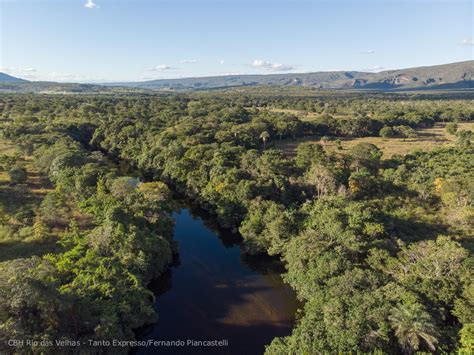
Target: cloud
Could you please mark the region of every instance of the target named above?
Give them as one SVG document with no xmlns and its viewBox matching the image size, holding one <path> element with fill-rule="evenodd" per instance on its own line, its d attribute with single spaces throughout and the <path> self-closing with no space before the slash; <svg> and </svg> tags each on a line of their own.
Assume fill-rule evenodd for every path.
<svg viewBox="0 0 474 355">
<path fill-rule="evenodd" d="M 47 74 L 47 80 L 61 82 L 85 81 L 86 81 L 87 78 L 83 76 L 66 73 L 52 72 Z"/>
<path fill-rule="evenodd" d="M 101 77 L 86 75 L 72 74 L 60 72 L 52 72 L 46 73 L 31 67 L 20 68 L 14 67 L 0 67 L 0 72 L 1 72 L 20 78 L 33 81 L 43 81 L 66 82 L 93 83 L 105 82 L 108 81 Z"/>
<path fill-rule="evenodd" d="M 261 70 L 278 72 L 279 71 L 289 71 L 294 69 L 294 67 L 293 66 L 277 63 L 273 63 L 260 59 L 255 59 L 251 65 L 255 68 L 261 69 Z"/>
<path fill-rule="evenodd" d="M 87 0 L 85 4 L 84 5 L 85 8 L 90 9 L 98 8 L 98 6 L 92 1 L 94 0 Z"/>
<path fill-rule="evenodd" d="M 226 72 L 218 73 L 218 75 L 225 76 L 231 76 L 246 75 L 246 73 L 244 72 L 239 71 L 237 72 Z"/>
<path fill-rule="evenodd" d="M 161 64 L 154 67 L 148 69 L 145 71 L 164 71 L 168 70 L 177 69 L 175 68 L 165 64 Z"/>
<path fill-rule="evenodd" d="M 25 79 L 33 80 L 37 78 L 36 74 L 37 70 L 36 69 L 31 67 L 24 68 L 20 68 L 10 67 L 12 68 L 4 67 L 0 67 L 0 72 L 1 72 L 17 77 Z"/>
<path fill-rule="evenodd" d="M 52 72 L 48 74 L 48 78 L 49 77 L 53 79 L 61 79 L 61 78 L 65 79 L 69 79 L 74 77 L 74 75 L 73 74 L 61 73 L 56 72 Z"/>
<path fill-rule="evenodd" d="M 139 77 L 140 80 L 145 81 L 161 79 L 165 78 L 162 76 L 146 75 L 143 75 Z"/>
<path fill-rule="evenodd" d="M 465 46 L 474 46 L 474 40 L 473 42 L 472 38 L 467 38 L 463 39 L 460 43 L 460 45 Z"/>
<path fill-rule="evenodd" d="M 88 83 L 95 83 L 106 82 L 105 78 L 99 77 L 95 77 L 87 75 L 72 74 L 68 73 L 54 72 L 49 72 L 44 80 L 59 82 L 65 82 Z"/>
<path fill-rule="evenodd" d="M 360 54 L 365 54 L 370 55 L 375 53 L 376 52 L 372 49 L 367 49 L 369 50 L 361 51 Z"/>
<path fill-rule="evenodd" d="M 375 72 L 373 73 L 379 72 L 385 69 L 384 67 L 380 66 L 374 66 L 370 68 L 365 68 L 360 70 L 360 71 L 365 72 Z"/>
<path fill-rule="evenodd" d="M 188 75 L 176 74 L 168 74 L 166 75 L 158 73 L 157 74 L 149 73 L 151 74 L 146 74 L 139 76 L 139 80 L 142 81 L 158 80 L 165 79 L 169 80 L 170 79 L 185 78 L 189 77 Z"/>
<path fill-rule="evenodd" d="M 31 67 L 25 68 L 18 68 L 10 67 L 12 68 L 6 67 L 0 67 L 0 71 L 2 72 L 9 73 L 32 73 L 37 71 L 36 69 Z"/>
<path fill-rule="evenodd" d="M 179 63 L 184 64 L 192 64 L 197 63 L 197 60 L 193 59 L 184 59 L 179 61 L 181 62 Z"/>
<path fill-rule="evenodd" d="M 225 62 L 225 60 L 221 59 L 220 61 L 219 59 L 219 64 L 223 65 Z"/>
</svg>

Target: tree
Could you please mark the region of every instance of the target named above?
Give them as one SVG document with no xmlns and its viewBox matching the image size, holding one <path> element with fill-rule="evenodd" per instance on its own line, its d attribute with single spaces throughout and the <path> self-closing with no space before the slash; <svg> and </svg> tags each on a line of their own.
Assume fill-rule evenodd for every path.
<svg viewBox="0 0 474 355">
<path fill-rule="evenodd" d="M 446 131 L 448 134 L 455 135 L 458 129 L 458 126 L 456 122 L 449 122 L 446 126 Z"/>
<path fill-rule="evenodd" d="M 415 302 L 413 303 L 403 304 L 401 303 L 392 309 L 389 319 L 391 326 L 394 331 L 399 343 L 406 354 L 411 354 L 423 348 L 423 343 L 432 351 L 436 351 L 437 337 L 437 331 L 431 317 L 420 303 Z"/>
<path fill-rule="evenodd" d="M 282 205 L 272 201 L 258 200 L 253 200 L 250 204 L 249 211 L 245 219 L 242 223 L 239 229 L 240 232 L 246 242 L 247 251 L 252 254 L 260 253 L 267 251 L 270 255 L 282 253 L 286 247 L 288 240 L 291 236 L 292 217 L 290 212 Z"/>
<path fill-rule="evenodd" d="M 269 137 L 270 139 L 270 135 L 267 131 L 263 131 L 260 135 L 260 139 L 262 139 L 263 143 L 263 148 L 265 149 L 266 142 Z"/>
<path fill-rule="evenodd" d="M 306 170 L 310 167 L 312 163 L 323 163 L 326 159 L 326 154 L 323 147 L 320 144 L 311 142 L 306 142 L 298 145 L 295 160 L 296 166 L 302 170 Z"/>
<path fill-rule="evenodd" d="M 33 234 L 35 239 L 42 239 L 46 237 L 48 233 L 48 229 L 45 223 L 39 218 L 37 218 L 33 226 Z"/>
<path fill-rule="evenodd" d="M 361 142 L 354 146 L 351 150 L 351 157 L 352 155 L 354 165 L 357 171 L 361 168 L 364 167 L 370 171 L 373 172 L 377 171 L 380 164 L 380 161 L 383 153 L 378 147 L 371 143 Z"/>
<path fill-rule="evenodd" d="M 398 137 L 407 138 L 413 138 L 417 136 L 416 132 L 413 128 L 406 125 L 401 125 L 393 127 L 388 126 L 384 126 L 379 132 L 379 135 L 384 138 Z"/>
<path fill-rule="evenodd" d="M 395 128 L 397 132 L 398 136 L 402 137 L 403 138 L 413 138 L 417 137 L 417 134 L 415 130 L 411 127 L 404 125 L 400 125 L 402 126 L 398 126 Z"/>
<path fill-rule="evenodd" d="M 332 193 L 336 190 L 336 181 L 332 172 L 325 166 L 317 163 L 312 165 L 306 175 L 307 180 L 310 184 L 315 186 L 316 190 L 316 194 L 318 198 L 320 198 Z"/>
<path fill-rule="evenodd" d="M 396 136 L 396 132 L 395 131 L 392 127 L 388 126 L 384 126 L 379 132 L 380 137 L 386 138 L 390 138 Z"/>
<path fill-rule="evenodd" d="M 10 180 L 11 183 L 15 185 L 18 184 L 22 184 L 26 182 L 27 180 L 27 171 L 24 167 L 17 165 L 10 169 L 8 173 Z"/>
<path fill-rule="evenodd" d="M 473 348 L 474 348 L 474 324 L 472 323 L 468 323 L 463 326 L 459 333 L 460 333 L 460 348 L 458 349 L 458 353 L 461 354 L 469 354 L 471 353 Z"/>
<path fill-rule="evenodd" d="M 376 278 L 373 272 L 356 268 L 344 272 L 338 276 L 332 277 L 324 283 L 318 283 L 314 276 L 325 272 L 336 271 L 338 254 L 336 248 L 331 248 L 326 254 L 327 258 L 307 261 L 303 255 L 314 250 L 311 244 L 301 251 L 300 264 L 298 272 L 302 275 L 306 284 L 313 286 L 310 299 L 304 303 L 304 309 L 303 316 L 299 319 L 291 336 L 273 342 L 267 350 L 266 354 L 311 354 L 334 353 L 373 353 L 376 348 L 381 353 L 389 353 L 393 348 L 389 342 L 390 327 L 386 315 L 389 311 L 390 306 L 382 290 L 377 287 Z M 307 265 L 311 266 L 310 270 L 304 270 Z"/>
<path fill-rule="evenodd" d="M 289 130 L 290 127 L 289 122 L 288 122 L 284 119 L 280 119 L 275 123 L 277 133 L 279 137 L 280 142 L 281 140 L 283 135 L 287 134 Z"/>
<path fill-rule="evenodd" d="M 292 115 L 287 117 L 286 118 L 287 122 L 286 123 L 287 128 L 290 133 L 292 134 L 294 140 L 296 137 L 300 132 L 302 128 L 302 123 L 296 116 Z"/>
<path fill-rule="evenodd" d="M 420 241 L 402 249 L 398 256 L 397 262 L 393 263 L 390 273 L 399 283 L 422 294 L 433 302 L 443 302 L 446 304 L 452 303 L 459 291 L 458 285 L 460 285 L 463 275 L 464 261 L 470 253 L 457 242 L 446 236 L 441 235 L 435 240 Z"/>
<path fill-rule="evenodd" d="M 139 183 L 138 179 L 133 177 L 121 176 L 123 177 L 116 178 L 112 183 L 110 187 L 110 189 L 111 193 L 115 196 L 120 196 L 124 197 L 131 194 L 135 190 Z"/>
<path fill-rule="evenodd" d="M 361 169 L 351 174 L 348 181 L 350 193 L 355 196 L 361 197 L 369 195 L 373 191 L 376 186 L 376 181 L 367 169 L 361 167 Z"/>
</svg>

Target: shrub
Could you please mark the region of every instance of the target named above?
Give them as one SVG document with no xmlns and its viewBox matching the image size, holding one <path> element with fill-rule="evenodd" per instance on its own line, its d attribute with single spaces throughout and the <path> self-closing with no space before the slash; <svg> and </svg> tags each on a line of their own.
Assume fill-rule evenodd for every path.
<svg viewBox="0 0 474 355">
<path fill-rule="evenodd" d="M 458 128 L 458 127 L 457 123 L 453 122 L 449 122 L 446 126 L 446 128 L 445 128 L 447 133 L 453 135 L 457 132 Z"/>
<path fill-rule="evenodd" d="M 27 180 L 27 172 L 25 168 L 20 166 L 16 166 L 11 169 L 10 169 L 8 175 L 9 173 L 10 182 L 13 184 L 22 184 L 26 182 Z"/>
<path fill-rule="evenodd" d="M 380 137 L 387 138 L 395 137 L 397 134 L 395 130 L 392 127 L 388 126 L 384 126 L 379 132 Z"/>
</svg>

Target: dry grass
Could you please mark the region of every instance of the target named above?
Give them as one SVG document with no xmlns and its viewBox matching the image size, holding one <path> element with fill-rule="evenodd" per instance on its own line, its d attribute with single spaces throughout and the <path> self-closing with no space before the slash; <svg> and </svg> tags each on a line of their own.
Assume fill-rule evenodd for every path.
<svg viewBox="0 0 474 355">
<path fill-rule="evenodd" d="M 17 258 L 29 257 L 35 255 L 43 255 L 46 253 L 55 251 L 58 248 L 57 241 L 61 232 L 54 230 L 51 231 L 41 239 L 34 238 L 32 230 L 19 225 L 15 216 L 18 212 L 27 208 L 35 209 L 39 206 L 47 193 L 53 190 L 52 186 L 44 175 L 43 177 L 34 164 L 32 157 L 20 155 L 14 145 L 6 140 L 0 139 L 0 155 L 17 156 L 16 162 L 25 167 L 28 177 L 26 183 L 14 186 L 10 184 L 10 180 L 7 171 L 0 171 L 0 262 Z"/>
<path fill-rule="evenodd" d="M 388 139 L 380 137 L 346 138 L 341 139 L 342 147 L 342 151 L 347 151 L 353 146 L 361 142 L 366 142 L 374 144 L 380 148 L 384 154 L 384 158 L 389 158 L 395 154 L 404 155 L 417 150 L 426 151 L 432 150 L 436 147 L 451 143 L 455 140 L 455 136 L 450 135 L 446 132 L 444 123 L 437 123 L 434 127 L 417 130 L 419 137 L 407 139 L 397 138 L 390 138 Z M 318 142 L 321 136 L 307 136 L 295 140 L 287 139 L 280 142 L 275 142 L 274 147 L 282 150 L 289 156 L 293 156 L 298 145 L 303 142 Z M 474 130 L 474 122 L 464 122 L 458 124 L 460 130 Z M 325 145 L 330 149 L 336 149 L 336 143 L 330 142 Z"/>
<path fill-rule="evenodd" d="M 40 239 L 34 238 L 31 223 L 21 224 L 16 216 L 18 212 L 26 210 L 36 211 L 47 194 L 54 191 L 54 187 L 45 175 L 40 172 L 34 163 L 34 157 L 20 155 L 11 142 L 0 138 L 0 154 L 16 157 L 16 162 L 24 166 L 27 171 L 27 179 L 26 184 L 12 185 L 7 172 L 0 172 L 0 262 L 22 257 L 29 257 L 33 255 L 41 255 L 59 250 L 57 242 L 63 234 L 71 219 L 75 219 L 80 230 L 85 231 L 95 227 L 93 219 L 89 216 L 84 214 L 75 206 L 74 201 L 68 201 L 61 211 L 61 215 L 53 216 L 53 222 L 48 222 L 49 232 Z"/>
<path fill-rule="evenodd" d="M 17 149 L 12 145 L 6 142 L 5 140 L 1 139 L 0 140 L 0 155 L 5 155 L 12 156 L 16 154 L 17 153 Z"/>
<path fill-rule="evenodd" d="M 27 171 L 28 177 L 26 184 L 25 184 L 29 191 L 35 195 L 39 197 L 43 196 L 49 192 L 53 190 L 52 186 L 45 177 L 41 175 L 37 168 L 34 164 L 33 157 L 29 156 L 21 156 L 15 146 L 10 142 L 6 140 L 0 138 L 0 155 L 14 156 L 17 155 L 19 156 L 19 163 L 24 166 Z M 0 173 L 0 187 L 9 184 L 9 179 L 7 170 Z"/>
<path fill-rule="evenodd" d="M 17 152 L 16 148 L 12 145 L 1 139 L 0 140 L 0 155 L 14 156 Z M 0 184 L 4 184 L 9 182 L 9 178 L 7 172 L 5 171 L 0 171 Z"/>
</svg>

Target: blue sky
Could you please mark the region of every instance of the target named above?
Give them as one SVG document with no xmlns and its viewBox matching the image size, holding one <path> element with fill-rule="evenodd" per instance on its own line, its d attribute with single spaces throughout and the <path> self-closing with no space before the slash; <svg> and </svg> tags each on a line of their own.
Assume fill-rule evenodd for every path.
<svg viewBox="0 0 474 355">
<path fill-rule="evenodd" d="M 452 0 L 440 1 L 416 0 L 335 0 L 331 1 L 267 0 L 0 0 L 0 71 L 33 80 L 88 82 L 142 80 L 195 76 L 233 74 L 303 72 L 334 70 L 361 70 L 374 71 L 453 62 L 473 59 L 473 1 Z"/>
</svg>

